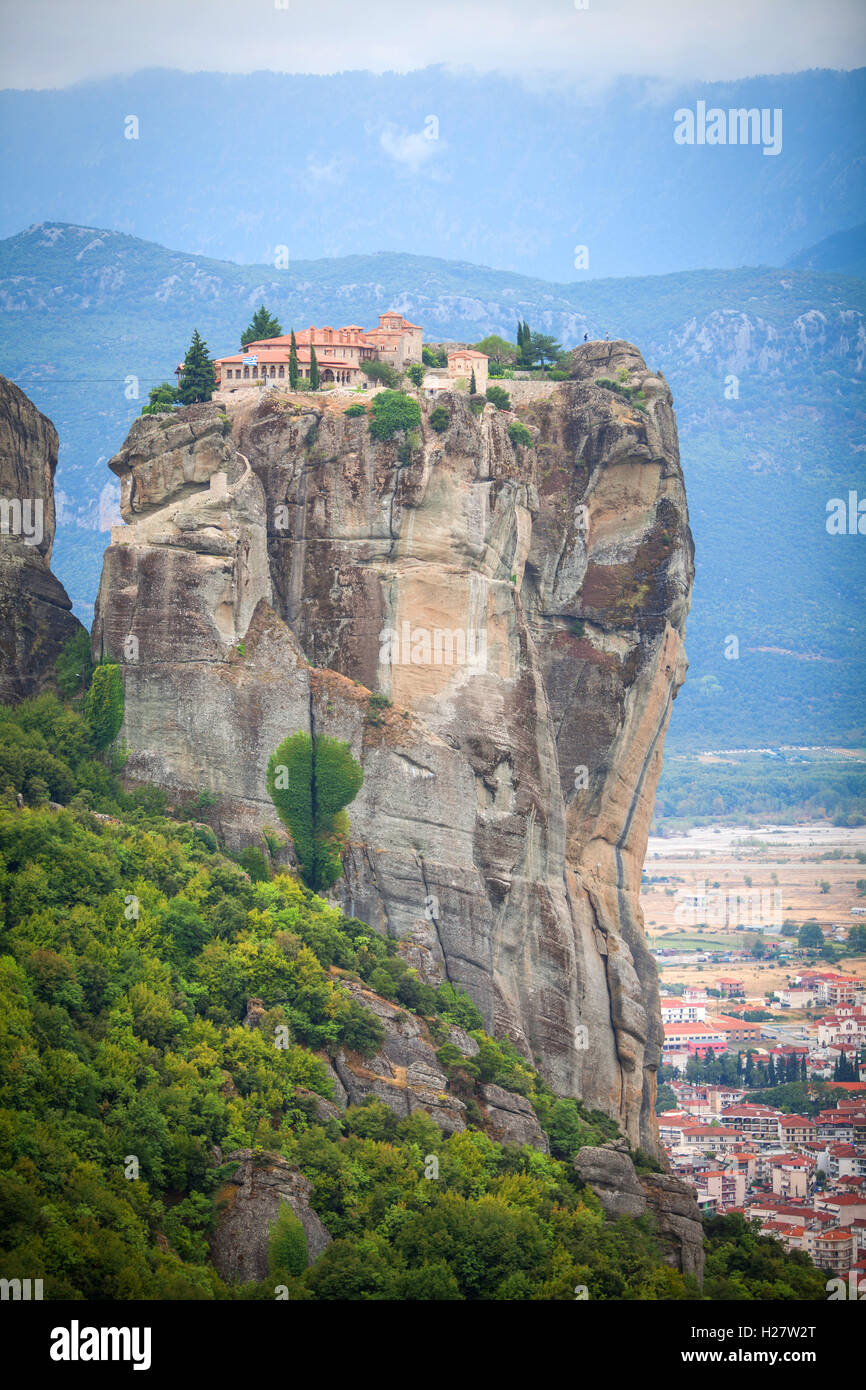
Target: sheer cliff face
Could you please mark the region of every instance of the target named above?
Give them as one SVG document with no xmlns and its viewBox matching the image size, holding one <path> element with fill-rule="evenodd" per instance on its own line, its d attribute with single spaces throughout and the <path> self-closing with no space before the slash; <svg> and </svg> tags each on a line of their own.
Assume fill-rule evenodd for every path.
<svg viewBox="0 0 866 1390">
<path fill-rule="evenodd" d="M 365 421 L 345 418 L 346 399 L 277 396 L 228 404 L 228 424 L 214 405 L 138 422 L 111 467 L 121 476 L 128 535 L 107 551 L 94 628 L 95 651 L 124 662 L 129 775 L 185 792 L 208 789 L 218 797 L 221 825 L 231 843 L 247 843 L 276 818 L 265 789 L 266 758 L 282 737 L 301 728 L 346 739 L 364 765 L 365 785 L 350 809 L 352 833 L 336 893 L 345 910 L 401 940 L 406 957 L 430 980 L 447 978 L 471 992 L 491 1028 L 511 1035 L 559 1091 L 584 1097 L 618 1119 L 632 1142 L 657 1149 L 653 1102 L 661 1036 L 656 981 L 638 906 L 640 871 L 671 702 L 686 672 L 682 638 L 692 579 L 692 550 L 670 393 L 628 343 L 603 343 L 578 350 L 572 380 L 522 413 L 533 443 L 511 444 L 508 417 L 488 407 L 479 418 L 459 394 L 424 402 L 418 434 L 374 444 Z M 621 377 L 643 403 L 593 383 Z M 433 407 L 444 406 L 450 422 L 441 434 L 429 424 Z M 381 712 L 368 704 L 371 690 L 392 700 Z"/>
<path fill-rule="evenodd" d="M 49 569 L 55 529 L 54 482 L 59 442 L 53 425 L 15 384 L 0 375 L 0 702 L 13 702 L 39 693 L 54 684 L 54 664 L 64 643 L 80 629 L 65 590 Z"/>
</svg>

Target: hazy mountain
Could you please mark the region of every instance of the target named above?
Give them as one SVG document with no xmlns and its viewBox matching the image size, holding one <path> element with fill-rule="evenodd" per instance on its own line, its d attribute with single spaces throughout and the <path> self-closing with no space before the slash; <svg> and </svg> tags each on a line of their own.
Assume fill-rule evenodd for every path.
<svg viewBox="0 0 866 1390">
<path fill-rule="evenodd" d="M 863 536 L 826 533 L 827 502 L 857 489 L 865 496 L 863 378 L 866 367 L 866 282 L 819 272 L 760 268 L 557 284 L 461 262 L 391 254 L 292 263 L 290 270 L 238 265 L 175 252 L 114 232 L 45 223 L 0 243 L 0 371 L 22 386 L 59 429 L 58 530 L 53 565 L 84 619 L 89 620 L 116 489 L 104 462 L 121 443 L 152 382 L 169 378 L 196 325 L 215 354 L 231 349 L 262 298 L 287 328 L 315 323 L 372 322 L 392 304 L 423 325 L 428 338 L 452 337 L 474 342 L 491 330 L 513 337 L 518 316 L 569 345 L 607 333 L 635 341 L 652 367 L 663 370 L 674 391 L 698 569 L 686 644 L 693 669 L 676 705 L 673 744 L 852 741 L 863 733 Z M 730 635 L 739 640 L 739 659 L 724 657 Z"/>
<path fill-rule="evenodd" d="M 836 233 L 801 251 L 788 260 L 787 265 L 793 268 L 828 271 L 866 277 L 866 222 L 858 226 Z"/>
<path fill-rule="evenodd" d="M 243 262 L 272 261 L 281 245 L 295 258 L 387 250 L 482 262 L 557 280 L 749 264 L 781 264 L 799 249 L 866 217 L 865 144 L 866 72 L 818 71 L 685 86 L 624 78 L 607 87 L 533 86 L 505 76 L 453 73 L 436 67 L 404 75 L 351 72 L 325 77 L 259 73 L 243 76 L 158 70 L 52 90 L 0 92 L 0 174 L 5 195 L 0 236 L 45 219 L 113 227 L 165 244 Z M 781 152 L 772 156 L 757 145 L 676 144 L 675 111 L 721 108 L 781 111 Z M 575 246 L 589 247 L 589 269 L 575 271 Z"/>
</svg>

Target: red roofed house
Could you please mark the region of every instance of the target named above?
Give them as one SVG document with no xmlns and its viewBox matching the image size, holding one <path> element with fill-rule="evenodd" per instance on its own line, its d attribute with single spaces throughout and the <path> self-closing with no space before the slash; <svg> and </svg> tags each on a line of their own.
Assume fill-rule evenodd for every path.
<svg viewBox="0 0 866 1390">
<path fill-rule="evenodd" d="M 686 1051 L 692 1056 L 704 1057 L 709 1049 L 715 1053 L 725 1051 L 727 1046 L 726 1035 L 722 1032 L 703 1023 L 669 1023 L 663 1025 L 664 1037 L 663 1052 L 666 1058 L 671 1053 Z"/>
</svg>

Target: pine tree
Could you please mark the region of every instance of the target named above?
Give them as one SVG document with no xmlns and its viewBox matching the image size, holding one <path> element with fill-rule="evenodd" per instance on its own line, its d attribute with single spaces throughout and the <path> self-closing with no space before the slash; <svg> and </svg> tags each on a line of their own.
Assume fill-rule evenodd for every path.
<svg viewBox="0 0 866 1390">
<path fill-rule="evenodd" d="M 294 329 L 291 333 L 289 360 L 289 380 L 291 389 L 296 390 L 298 386 L 299 376 L 299 371 L 297 347 Z"/>
<path fill-rule="evenodd" d="M 278 319 L 269 312 L 262 303 L 260 308 L 256 310 L 250 324 L 241 337 L 241 346 L 245 348 L 250 342 L 257 342 L 282 335 L 282 329 Z"/>
<path fill-rule="evenodd" d="M 208 354 L 207 346 L 196 328 L 184 361 L 177 395 L 180 402 L 184 405 L 210 400 L 215 388 L 215 378 L 214 365 Z"/>
<path fill-rule="evenodd" d="M 317 358 L 314 346 L 311 343 L 310 350 L 310 371 L 309 376 L 310 388 L 313 392 L 319 389 L 320 381 L 320 376 Z"/>
</svg>

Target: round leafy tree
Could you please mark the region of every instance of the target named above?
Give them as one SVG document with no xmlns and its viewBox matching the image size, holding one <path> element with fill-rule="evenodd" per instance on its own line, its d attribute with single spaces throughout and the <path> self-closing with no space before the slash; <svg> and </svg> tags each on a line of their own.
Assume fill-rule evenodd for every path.
<svg viewBox="0 0 866 1390">
<path fill-rule="evenodd" d="M 391 390 L 383 390 L 373 398 L 371 405 L 370 434 L 377 440 L 388 440 L 401 431 L 408 431 L 419 426 L 421 422 L 421 414 L 419 402 L 413 397 L 403 392 Z"/>
<path fill-rule="evenodd" d="M 363 773 L 346 743 L 332 738 L 298 732 L 282 742 L 269 759 L 267 775 L 268 790 L 279 815 L 292 837 L 302 879 L 315 892 L 325 890 L 338 880 L 342 871 L 341 857 L 348 837 L 349 821 L 344 808 L 355 798 L 363 782 Z"/>
</svg>

